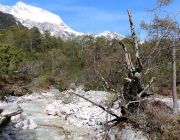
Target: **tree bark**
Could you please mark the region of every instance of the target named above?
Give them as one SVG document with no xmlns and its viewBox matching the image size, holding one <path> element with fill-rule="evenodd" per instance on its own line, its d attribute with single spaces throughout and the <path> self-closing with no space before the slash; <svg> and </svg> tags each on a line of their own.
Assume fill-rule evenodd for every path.
<svg viewBox="0 0 180 140">
<path fill-rule="evenodd" d="M 173 112 L 174 114 L 178 114 L 178 109 L 177 100 L 177 96 L 176 81 L 176 49 L 174 45 L 174 41 L 173 40 L 172 54 L 172 59 L 173 73 Z"/>
<path fill-rule="evenodd" d="M 135 33 L 134 25 L 132 20 L 132 16 L 130 10 L 128 10 L 129 19 L 131 31 L 133 40 L 134 40 L 134 44 L 135 56 L 137 60 L 139 57 L 139 51 L 138 46 L 137 37 Z"/>
</svg>

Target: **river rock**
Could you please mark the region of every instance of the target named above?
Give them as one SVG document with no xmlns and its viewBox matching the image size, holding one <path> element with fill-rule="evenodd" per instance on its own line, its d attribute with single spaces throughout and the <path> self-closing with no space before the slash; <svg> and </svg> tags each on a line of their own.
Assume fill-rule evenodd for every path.
<svg viewBox="0 0 180 140">
<path fill-rule="evenodd" d="M 13 116 L 11 118 L 11 122 L 15 123 L 16 122 L 17 122 L 24 117 L 23 116 L 22 114 L 17 114 L 19 115 Z"/>
<path fill-rule="evenodd" d="M 56 107 L 52 104 L 50 104 L 45 108 L 45 112 L 49 115 L 56 115 L 57 109 L 56 111 Z"/>
<path fill-rule="evenodd" d="M 1 115 L 2 116 L 10 116 L 8 117 L 14 116 L 18 114 L 22 113 L 23 110 L 21 108 L 17 103 L 8 103 L 2 102 L 4 103 L 0 103 L 0 110 L 2 110 Z"/>
<path fill-rule="evenodd" d="M 19 121 L 19 122 L 14 125 L 16 128 L 23 129 L 23 130 L 30 129 L 34 129 L 38 126 L 37 125 L 32 119 L 28 118 L 27 119 Z"/>
<path fill-rule="evenodd" d="M 71 93 L 71 97 L 73 102 L 68 103 L 64 103 L 60 100 L 57 100 L 50 104 L 45 108 L 45 112 L 48 114 L 53 115 L 57 115 L 64 119 L 70 124 L 76 125 L 76 126 L 85 128 L 83 127 L 91 128 L 95 130 L 100 130 L 102 127 L 103 123 L 107 122 L 106 121 L 106 117 L 107 113 L 105 112 L 100 108 L 87 101 L 82 98 L 79 98 L 79 97 L 72 94 Z M 80 92 L 77 94 L 80 94 L 96 103 L 100 104 L 105 106 L 108 94 L 110 94 L 108 92 L 100 91 L 92 91 L 84 92 L 83 90 L 79 89 L 75 91 L 70 90 L 66 91 L 68 93 L 63 93 L 69 95 L 69 93 L 74 92 Z M 108 117 L 108 120 L 115 118 L 113 117 Z"/>
</svg>

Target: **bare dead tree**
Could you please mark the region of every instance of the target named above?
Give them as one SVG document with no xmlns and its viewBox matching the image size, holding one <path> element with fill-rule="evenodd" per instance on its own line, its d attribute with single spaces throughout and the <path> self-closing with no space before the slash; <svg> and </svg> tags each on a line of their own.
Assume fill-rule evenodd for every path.
<svg viewBox="0 0 180 140">
<path fill-rule="evenodd" d="M 135 32 L 134 25 L 132 20 L 132 16 L 130 10 L 128 10 L 129 19 L 133 42 L 134 53 L 135 59 L 132 59 L 130 54 L 125 44 L 120 40 L 116 38 L 115 39 L 123 49 L 124 53 L 125 61 L 125 65 L 128 72 L 127 76 L 124 79 L 124 83 L 123 87 L 121 91 L 117 91 L 117 90 L 110 87 L 108 82 L 94 66 L 95 73 L 99 75 L 100 79 L 104 82 L 107 89 L 111 91 L 115 94 L 113 99 L 109 101 L 108 105 L 106 107 L 98 104 L 93 101 L 92 101 L 81 95 L 73 93 L 74 95 L 78 96 L 99 107 L 106 112 L 111 115 L 115 117 L 116 118 L 112 120 L 107 122 L 108 123 L 112 123 L 113 121 L 113 125 L 115 125 L 120 122 L 128 120 L 133 122 L 134 121 L 135 122 L 133 115 L 137 113 L 139 109 L 138 105 L 142 102 L 149 99 L 147 98 L 148 94 L 148 90 L 154 82 L 156 78 L 152 77 L 149 81 L 149 83 L 145 86 L 143 86 L 142 81 L 142 76 L 143 64 L 141 58 L 139 54 L 138 39 Z M 120 111 L 122 112 L 119 114 L 114 113 L 111 109 L 116 101 L 118 101 Z"/>
<path fill-rule="evenodd" d="M 133 53 L 134 53 L 133 57 L 131 57 L 132 55 L 123 42 L 123 41 L 116 38 L 115 39 L 122 48 L 124 53 L 125 62 L 125 66 L 127 71 L 127 75 L 124 79 L 124 84 L 122 88 L 122 90 L 118 91 L 117 90 L 110 87 L 108 82 L 104 76 L 95 68 L 94 68 L 96 73 L 105 84 L 106 88 L 111 91 L 114 92 L 114 97 L 113 99 L 109 101 L 108 105 L 105 107 L 98 104 L 83 96 L 74 93 L 75 95 L 80 97 L 86 100 L 99 107 L 106 112 L 111 115 L 115 117 L 116 118 L 106 123 L 110 123 L 114 122 L 112 126 L 117 124 L 122 121 L 127 121 L 136 123 L 138 115 L 138 113 L 141 108 L 143 103 L 150 100 L 149 95 L 149 89 L 155 81 L 156 79 L 155 77 L 151 77 L 149 81 L 145 87 L 142 79 L 144 75 L 145 76 L 147 75 L 146 74 L 157 69 L 162 67 L 151 67 L 153 62 L 152 57 L 156 58 L 153 56 L 156 52 L 172 48 L 173 50 L 174 46 L 179 46 L 179 42 L 172 46 L 170 43 L 168 47 L 160 48 L 161 43 L 164 38 L 169 38 L 169 34 L 171 33 L 172 26 L 171 22 L 168 22 L 165 29 L 161 34 L 155 45 L 150 52 L 143 61 L 140 56 L 138 43 L 138 39 L 136 35 L 133 22 L 132 17 L 130 10 L 128 10 L 129 22 L 130 24 L 131 34 L 133 41 L 132 46 L 134 49 Z M 116 108 L 121 110 L 121 113 L 117 114 L 111 110 L 111 109 L 116 101 L 118 101 L 119 107 L 120 108 Z M 177 105 L 176 103 L 177 99 L 176 94 L 174 94 L 174 107 L 176 113 L 176 109 Z M 148 65 L 145 73 L 143 73 L 143 69 L 145 68 L 145 64 Z M 173 58 L 174 62 L 175 62 L 175 51 L 173 54 Z M 174 71 L 174 78 L 176 74 Z M 174 64 L 174 68 L 175 67 L 175 63 Z M 119 60 L 116 61 L 119 62 Z M 174 88 L 176 88 L 175 85 Z"/>
</svg>

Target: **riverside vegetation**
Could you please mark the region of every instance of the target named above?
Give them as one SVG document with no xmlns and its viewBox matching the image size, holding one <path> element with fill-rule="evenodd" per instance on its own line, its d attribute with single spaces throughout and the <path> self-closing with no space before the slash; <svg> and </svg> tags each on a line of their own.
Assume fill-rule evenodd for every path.
<svg viewBox="0 0 180 140">
<path fill-rule="evenodd" d="M 26 28 L 20 28 L 14 25 L 8 28 L 0 29 L 0 97 L 2 100 L 4 96 L 11 95 L 21 96 L 25 93 L 31 93 L 34 91 L 39 91 L 53 87 L 57 88 L 61 91 L 75 87 L 70 83 L 75 83 L 78 85 L 84 85 L 86 90 L 105 90 L 111 92 L 113 88 L 117 91 L 121 91 L 124 84 L 124 80 L 128 73 L 128 71 L 125 66 L 127 62 L 124 56 L 124 50 L 118 41 L 108 40 L 103 37 L 99 37 L 95 38 L 90 35 L 75 37 L 65 41 L 58 37 L 51 36 L 49 31 L 45 31 L 42 35 L 36 26 L 30 29 Z M 179 29 L 173 30 L 179 24 L 176 22 L 172 22 L 172 19 L 166 17 L 162 19 L 156 18 L 150 26 L 142 22 L 142 27 L 148 30 L 151 35 L 144 43 L 138 43 L 139 50 L 138 50 L 142 60 L 147 65 L 143 65 L 143 76 L 141 79 L 142 83 L 147 84 L 152 76 L 156 77 L 156 81 L 149 90 L 151 93 L 168 96 L 172 96 L 172 59 L 168 58 L 172 54 L 171 48 L 172 42 L 177 44 L 177 50 L 179 47 Z M 180 137 L 179 130 L 180 119 L 178 115 L 173 115 L 171 109 L 160 101 L 149 103 L 143 102 L 145 107 L 139 108 L 139 113 L 132 116 L 131 121 L 136 119 L 136 123 L 132 122 L 134 126 L 149 134 L 151 139 L 177 139 Z M 120 41 L 126 46 L 129 53 L 133 54 L 134 37 L 127 37 Z M 180 64 L 179 53 L 177 53 L 176 61 L 177 75 L 177 94 L 180 99 Z M 176 31 L 176 38 L 170 37 L 168 33 L 171 33 Z M 170 25 L 169 32 L 162 32 Z M 165 33 L 169 36 L 161 38 L 160 34 L 164 35 Z M 148 62 L 146 56 L 149 56 L 149 52 L 152 52 L 151 57 L 148 58 Z M 154 52 L 154 46 L 156 46 L 159 41 L 158 47 Z M 132 60 L 136 59 L 133 55 Z M 150 29 L 147 27 L 155 27 Z M 159 32 L 158 36 L 157 36 L 157 31 Z M 172 41 L 173 38 L 176 41 Z"/>
</svg>

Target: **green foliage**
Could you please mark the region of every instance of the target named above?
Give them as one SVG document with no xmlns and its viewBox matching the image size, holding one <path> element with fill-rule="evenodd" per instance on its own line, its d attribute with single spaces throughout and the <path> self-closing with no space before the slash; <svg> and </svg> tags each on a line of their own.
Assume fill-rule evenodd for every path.
<svg viewBox="0 0 180 140">
<path fill-rule="evenodd" d="M 0 90 L 0 100 L 2 100 L 4 96 L 7 96 L 9 94 L 7 90 L 1 89 Z"/>
<path fill-rule="evenodd" d="M 85 90 L 106 90 L 106 88 L 104 84 L 104 83 L 96 81 L 88 81 L 90 82 L 86 82 L 84 85 Z"/>
<path fill-rule="evenodd" d="M 0 48 L 0 71 L 1 75 L 3 73 L 8 74 L 6 73 L 10 73 L 14 70 L 16 70 L 18 64 L 21 60 L 23 54 L 22 54 L 20 49 L 19 51 L 17 47 L 15 47 L 8 45 L 4 44 L 6 45 L 1 45 Z"/>
<path fill-rule="evenodd" d="M 27 84 L 35 81 L 34 88 L 47 88 L 52 85 L 56 87 L 62 91 L 68 88 L 71 82 L 79 82 L 86 85 L 84 86 L 89 90 L 93 89 L 96 90 L 107 90 L 105 83 L 102 79 L 103 76 L 111 87 L 120 90 L 123 84 L 124 74 L 124 56 L 123 50 L 121 46 L 116 42 L 107 40 L 103 37 L 94 38 L 93 36 L 86 36 L 77 38 L 73 37 L 72 39 L 64 41 L 59 37 L 51 36 L 49 31 L 45 31 L 42 35 L 39 30 L 35 27 L 31 29 L 20 29 L 16 26 L 11 26 L 8 31 L 0 30 L 0 58 L 1 74 L 7 74 L 10 78 L 12 73 L 16 70 L 22 74 L 15 74 L 18 80 L 20 80 L 19 85 Z M 158 70 L 148 76 L 154 73 L 157 78 L 158 83 L 165 83 L 164 78 L 171 80 L 170 76 L 171 70 L 169 67 L 164 67 L 164 69 Z M 150 51 L 152 51 L 155 42 L 149 41 L 140 45 L 140 54 L 143 56 L 147 56 Z M 164 63 L 167 58 L 170 52 L 160 52 L 156 53 L 157 58 L 153 63 L 160 64 Z M 126 38 L 122 40 L 127 47 L 130 53 L 133 51 L 132 42 L 131 38 Z M 168 43 L 168 40 L 162 41 L 162 46 Z M 148 78 L 143 78 L 146 84 L 148 82 Z M 147 69 L 145 64 L 144 72 Z M 13 87 L 14 82 L 11 82 Z M 167 85 L 169 81 L 166 80 Z M 2 79 L 1 81 L 7 81 Z M 26 78 L 27 82 L 24 82 Z M 157 84 L 158 87 L 161 84 Z"/>
</svg>

